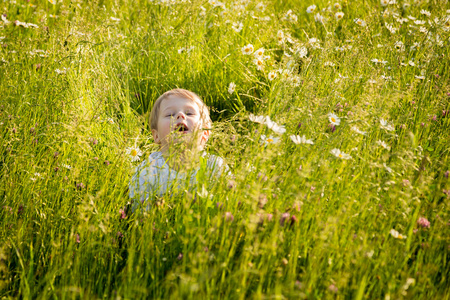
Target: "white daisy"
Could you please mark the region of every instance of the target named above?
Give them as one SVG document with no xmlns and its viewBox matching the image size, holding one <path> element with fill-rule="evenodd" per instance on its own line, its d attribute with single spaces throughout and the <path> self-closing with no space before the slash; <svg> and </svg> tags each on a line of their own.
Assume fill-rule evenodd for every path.
<svg viewBox="0 0 450 300">
<path fill-rule="evenodd" d="M 362 135 L 366 135 L 366 132 L 365 131 L 361 131 L 358 127 L 354 126 L 353 127 L 352 125 L 351 130 L 357 133 Z"/>
<path fill-rule="evenodd" d="M 296 54 L 301 58 L 306 58 L 306 57 L 308 53 L 307 48 L 305 47 L 301 47 L 297 49 L 295 53 Z"/>
<path fill-rule="evenodd" d="M 272 71 L 270 73 L 269 71 L 268 78 L 270 81 L 271 81 L 277 77 L 277 76 L 276 72 Z"/>
<path fill-rule="evenodd" d="M 62 163 L 61 166 L 69 170 L 73 168 L 70 166 L 70 165 Z"/>
<path fill-rule="evenodd" d="M 335 19 L 339 21 L 340 20 L 344 17 L 344 13 L 342 12 L 336 12 L 335 15 Z"/>
<path fill-rule="evenodd" d="M 390 233 L 394 238 L 401 239 L 405 239 L 407 238 L 406 235 L 403 235 L 401 234 L 397 231 L 393 229 L 392 230 L 391 228 Z"/>
<path fill-rule="evenodd" d="M 249 55 L 253 53 L 254 52 L 254 48 L 252 44 L 249 44 L 245 46 L 241 49 L 243 54 L 245 55 Z"/>
<path fill-rule="evenodd" d="M 321 13 L 318 13 L 314 15 L 314 18 L 315 22 L 324 23 L 325 23 L 326 19 L 321 15 L 319 14 Z"/>
<path fill-rule="evenodd" d="M 264 55 L 264 48 L 260 48 L 253 53 L 255 57 L 256 56 L 258 58 L 262 58 Z"/>
<path fill-rule="evenodd" d="M 429 17 L 431 16 L 431 13 L 429 11 L 425 10 L 422 9 L 420 12 L 420 13 Z"/>
<path fill-rule="evenodd" d="M 280 44 L 284 42 L 284 34 L 282 30 L 279 30 L 277 33 L 277 38 L 279 44 L 280 42 Z"/>
<path fill-rule="evenodd" d="M 383 162 L 383 167 L 390 173 L 392 173 L 392 169 L 389 167 L 384 163 Z"/>
<path fill-rule="evenodd" d="M 129 155 L 132 162 L 141 160 L 140 159 L 141 154 L 142 156 L 142 151 L 138 148 L 140 147 L 130 147 L 126 149 L 126 154 Z"/>
<path fill-rule="evenodd" d="M 341 3 L 335 3 L 333 6 L 334 8 L 338 10 L 342 8 L 340 4 Z"/>
<path fill-rule="evenodd" d="M 250 113 L 249 118 L 252 122 L 260 123 L 261 124 L 265 124 L 266 117 L 264 116 L 256 116 Z"/>
<path fill-rule="evenodd" d="M 384 141 L 379 140 L 375 142 L 377 143 L 377 144 L 381 146 L 385 149 L 390 150 L 390 146 Z"/>
<path fill-rule="evenodd" d="M 355 21 L 354 22 L 360 26 L 365 27 L 367 25 L 365 21 L 361 19 L 357 18 L 353 20 Z"/>
<path fill-rule="evenodd" d="M 257 67 L 258 70 L 263 70 L 264 68 L 264 62 L 263 58 L 258 57 L 254 59 L 253 62 Z"/>
<path fill-rule="evenodd" d="M 333 113 L 330 113 L 328 114 L 329 120 L 331 124 L 336 126 L 339 125 L 341 120 L 340 119 L 337 115 Z"/>
<path fill-rule="evenodd" d="M 234 94 L 233 93 L 235 90 L 236 84 L 233 82 L 232 81 L 229 85 L 228 89 L 228 93 L 230 94 Z"/>
<path fill-rule="evenodd" d="M 233 22 L 232 27 L 232 28 L 234 31 L 239 33 L 243 28 L 243 23 L 239 22 Z"/>
<path fill-rule="evenodd" d="M 305 135 L 301 136 L 295 135 L 291 135 L 290 138 L 295 144 L 313 144 L 313 141 L 311 140 L 306 139 Z"/>
<path fill-rule="evenodd" d="M 330 151 L 331 153 L 332 154 L 338 158 L 343 159 L 344 159 L 348 160 L 352 158 L 349 154 L 347 154 L 336 148 Z"/>
<path fill-rule="evenodd" d="M 264 136 L 266 135 L 261 135 L 261 140 L 264 144 L 266 146 L 270 144 L 275 144 L 279 142 L 280 138 L 276 137 L 275 137 L 271 135 L 268 137 Z"/>
<path fill-rule="evenodd" d="M 283 125 L 279 125 L 275 122 L 271 120 L 269 116 L 266 116 L 265 124 L 269 127 L 268 128 L 279 134 L 282 134 L 286 132 L 286 130 L 284 126 Z"/>
<path fill-rule="evenodd" d="M 387 6 L 389 4 L 389 0 L 381 0 L 380 2 L 381 6 Z"/>
<path fill-rule="evenodd" d="M 383 119 L 380 119 L 381 128 L 384 129 L 388 130 L 389 131 L 393 131 L 394 129 L 392 125 L 388 124 L 389 123 L 385 120 Z"/>
<path fill-rule="evenodd" d="M 308 14 L 313 13 L 316 9 L 316 5 L 312 5 L 308 7 L 307 7 L 306 11 Z"/>
</svg>

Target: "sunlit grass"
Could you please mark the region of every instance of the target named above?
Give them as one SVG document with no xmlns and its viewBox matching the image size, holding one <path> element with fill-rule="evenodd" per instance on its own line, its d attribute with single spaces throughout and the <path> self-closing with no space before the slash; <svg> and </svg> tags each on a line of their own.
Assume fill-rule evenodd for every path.
<svg viewBox="0 0 450 300">
<path fill-rule="evenodd" d="M 1 138 L 0 181 L 0 296 L 7 298 L 307 298 L 444 299 L 448 294 L 450 168 L 449 149 L 450 108 L 449 63 L 450 6 L 444 1 L 401 2 L 377 1 L 341 2 L 255 1 L 219 2 L 193 1 L 44 1 L 34 2 L 4 1 L 1 6 L 0 37 L 0 134 Z M 200 180 L 195 191 L 154 199 L 152 210 L 129 213 L 128 184 L 137 162 L 131 162 L 129 147 L 142 149 L 144 158 L 157 149 L 149 130 L 148 115 L 154 101 L 162 93 L 178 86 L 195 92 L 209 105 L 214 123 L 207 151 L 225 158 L 234 177 L 222 177 L 214 186 Z M 254 54 L 244 55 L 243 46 L 250 45 L 265 52 L 256 62 Z M 249 115 L 261 116 L 259 123 L 251 121 Z M 305 139 L 294 143 L 291 134 Z"/>
</svg>

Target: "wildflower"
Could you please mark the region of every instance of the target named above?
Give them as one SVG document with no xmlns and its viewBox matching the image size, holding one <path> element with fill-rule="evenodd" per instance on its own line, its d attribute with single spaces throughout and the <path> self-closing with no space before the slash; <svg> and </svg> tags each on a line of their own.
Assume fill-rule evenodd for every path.
<svg viewBox="0 0 450 300">
<path fill-rule="evenodd" d="M 394 238 L 401 239 L 406 239 L 406 236 L 401 234 L 397 231 L 393 229 L 392 230 L 391 228 L 390 233 Z"/>
<path fill-rule="evenodd" d="M 398 29 L 387 23 L 385 25 L 388 30 L 393 34 L 395 34 Z"/>
<path fill-rule="evenodd" d="M 250 113 L 249 118 L 252 122 L 260 123 L 261 124 L 265 124 L 266 117 L 264 116 L 256 116 Z"/>
<path fill-rule="evenodd" d="M 352 125 L 351 130 L 357 133 L 362 135 L 366 135 L 366 132 L 364 131 L 359 130 L 359 128 L 355 126 L 353 126 Z"/>
<path fill-rule="evenodd" d="M 450 170 L 448 170 L 444 173 L 444 177 L 448 179 L 448 178 L 450 174 Z"/>
<path fill-rule="evenodd" d="M 282 134 L 286 132 L 286 130 L 284 126 L 283 125 L 279 125 L 275 122 L 271 120 L 269 116 L 267 116 L 265 122 L 265 123 L 268 127 L 270 129 L 279 134 Z"/>
<path fill-rule="evenodd" d="M 285 17 L 288 21 L 292 22 L 296 22 L 298 18 L 297 19 L 297 15 L 293 14 L 292 10 L 290 10 L 286 13 Z"/>
<path fill-rule="evenodd" d="M 290 138 L 295 144 L 313 144 L 313 141 L 311 140 L 306 139 L 305 135 L 301 136 L 303 137 L 296 135 L 291 135 Z"/>
<path fill-rule="evenodd" d="M 290 226 L 293 226 L 296 222 L 297 224 L 298 219 L 294 214 L 292 217 L 291 215 L 290 222 Z"/>
<path fill-rule="evenodd" d="M 325 23 L 326 19 L 321 15 L 319 14 L 321 13 L 318 13 L 314 15 L 314 18 L 315 22 L 324 23 Z"/>
<path fill-rule="evenodd" d="M 427 16 L 428 17 L 432 16 L 430 15 L 432 14 L 428 11 L 423 9 L 419 12 L 422 14 Z"/>
<path fill-rule="evenodd" d="M 419 76 L 415 75 L 414 77 L 417 79 L 423 80 L 426 78 L 423 76 Z"/>
<path fill-rule="evenodd" d="M 126 149 L 126 154 L 129 155 L 132 162 L 139 161 L 142 154 L 141 149 L 140 151 L 139 147 L 130 147 Z"/>
<path fill-rule="evenodd" d="M 352 158 L 350 155 L 345 153 L 340 150 L 335 148 L 330 151 L 331 153 L 332 154 L 338 158 L 344 159 L 348 160 Z"/>
<path fill-rule="evenodd" d="M 270 81 L 271 81 L 277 77 L 277 76 L 276 72 L 272 71 L 270 73 L 269 71 L 268 78 Z"/>
<path fill-rule="evenodd" d="M 61 166 L 69 170 L 73 169 L 72 168 L 70 165 L 62 163 Z"/>
<path fill-rule="evenodd" d="M 319 40 L 316 38 L 311 38 L 311 40 L 310 38 L 308 42 L 312 47 L 314 49 L 319 48 L 320 50 L 320 40 Z"/>
<path fill-rule="evenodd" d="M 312 5 L 308 7 L 307 7 L 306 11 L 308 14 L 313 13 L 316 9 L 316 5 Z"/>
<path fill-rule="evenodd" d="M 430 223 L 426 218 L 422 217 L 420 217 L 417 222 L 418 225 L 423 228 L 428 228 L 430 227 Z"/>
<path fill-rule="evenodd" d="M 121 19 L 113 17 L 110 17 L 111 20 L 117 22 L 119 22 Z"/>
<path fill-rule="evenodd" d="M 384 163 L 383 164 L 384 168 L 390 173 L 392 173 L 392 169 L 389 167 Z"/>
<path fill-rule="evenodd" d="M 340 125 L 340 118 L 336 115 L 333 113 L 329 113 L 328 115 L 330 123 L 335 126 Z"/>
<path fill-rule="evenodd" d="M 324 63 L 324 66 L 331 66 L 331 67 L 335 66 L 335 63 L 328 61 Z"/>
<path fill-rule="evenodd" d="M 335 14 L 335 18 L 338 22 L 340 20 L 344 17 L 344 13 L 342 12 L 336 12 Z"/>
<path fill-rule="evenodd" d="M 226 221 L 231 222 L 234 220 L 234 217 L 231 212 L 226 212 L 224 216 L 224 217 Z"/>
<path fill-rule="evenodd" d="M 253 45 L 249 44 L 245 46 L 241 49 L 243 54 L 245 55 L 249 55 L 253 53 L 254 49 Z"/>
<path fill-rule="evenodd" d="M 258 58 L 263 58 L 264 54 L 264 48 L 260 48 L 254 52 L 254 56 L 256 56 Z"/>
<path fill-rule="evenodd" d="M 339 4 L 341 3 L 335 3 L 333 6 L 334 8 L 338 10 L 342 8 L 343 7 Z"/>
<path fill-rule="evenodd" d="M 367 25 L 365 21 L 361 19 L 357 18 L 355 20 L 354 18 L 354 22 L 359 25 L 363 27 L 365 27 Z"/>
<path fill-rule="evenodd" d="M 280 218 L 280 225 L 283 226 L 284 226 L 284 225 L 287 219 L 288 220 L 290 218 L 290 214 L 286 212 L 287 213 L 283 213 Z"/>
<path fill-rule="evenodd" d="M 126 211 L 123 209 L 119 209 L 119 212 L 121 216 L 120 218 L 122 219 L 126 219 L 127 215 L 126 216 Z"/>
<path fill-rule="evenodd" d="M 233 82 L 232 81 L 229 85 L 228 89 L 228 93 L 231 94 L 233 94 L 235 90 L 236 84 Z"/>
<path fill-rule="evenodd" d="M 394 45 L 395 49 L 399 51 L 404 51 L 405 48 L 403 42 L 399 41 L 397 41 Z"/>
<path fill-rule="evenodd" d="M 77 183 L 76 186 L 77 189 L 80 190 L 86 187 L 85 186 L 81 181 L 81 183 Z"/>
<path fill-rule="evenodd" d="M 264 136 L 266 135 L 261 135 L 261 139 L 264 144 L 264 146 L 266 146 L 270 144 L 274 144 L 278 143 L 280 139 L 277 137 L 275 137 L 271 135 L 268 137 Z"/>
<path fill-rule="evenodd" d="M 388 130 L 389 131 L 393 131 L 394 129 L 392 125 L 388 124 L 389 123 L 385 120 L 383 119 L 380 119 L 381 128 L 384 129 Z"/>
<path fill-rule="evenodd" d="M 239 22 L 233 22 L 232 27 L 233 30 L 238 33 L 243 29 L 243 23 Z"/>
<path fill-rule="evenodd" d="M 258 57 L 259 58 L 255 58 L 253 61 L 253 63 L 257 66 L 257 70 L 261 70 L 260 71 L 264 69 L 264 60 L 262 60 L 262 59 Z"/>
<path fill-rule="evenodd" d="M 390 145 L 389 147 L 385 141 L 377 140 L 379 141 L 376 141 L 377 144 L 381 146 L 385 149 L 390 150 Z"/>
<path fill-rule="evenodd" d="M 277 33 L 277 38 L 279 44 L 280 42 L 280 44 L 284 42 L 284 34 L 282 30 L 279 30 Z"/>
<path fill-rule="evenodd" d="M 57 69 L 55 71 L 58 75 L 65 74 L 66 74 L 67 69 L 65 68 L 61 69 L 63 70 Z"/>
<path fill-rule="evenodd" d="M 296 48 L 295 54 L 299 56 L 301 58 L 306 58 L 306 57 L 308 53 L 307 48 L 305 47 L 301 47 L 297 49 Z"/>
<path fill-rule="evenodd" d="M 76 234 L 76 243 L 80 243 L 80 238 L 79 234 Z"/>
<path fill-rule="evenodd" d="M 381 6 L 385 7 L 386 6 L 389 4 L 389 0 L 381 0 L 380 2 Z"/>
<path fill-rule="evenodd" d="M 259 3 L 255 6 L 255 10 L 262 12 L 265 10 L 266 6 L 261 2 Z"/>
</svg>

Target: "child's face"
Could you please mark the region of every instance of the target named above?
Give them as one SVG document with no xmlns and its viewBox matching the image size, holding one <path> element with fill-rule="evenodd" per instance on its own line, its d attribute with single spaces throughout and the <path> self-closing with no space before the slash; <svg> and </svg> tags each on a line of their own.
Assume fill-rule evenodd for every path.
<svg viewBox="0 0 450 300">
<path fill-rule="evenodd" d="M 162 101 L 159 112 L 157 124 L 157 129 L 153 129 L 152 132 L 155 142 L 161 145 L 161 151 L 166 151 L 170 143 L 189 142 L 195 143 L 201 151 L 204 145 L 204 137 L 206 133 L 202 129 L 202 120 L 199 106 L 193 100 L 182 98 L 176 96 L 172 96 Z"/>
</svg>

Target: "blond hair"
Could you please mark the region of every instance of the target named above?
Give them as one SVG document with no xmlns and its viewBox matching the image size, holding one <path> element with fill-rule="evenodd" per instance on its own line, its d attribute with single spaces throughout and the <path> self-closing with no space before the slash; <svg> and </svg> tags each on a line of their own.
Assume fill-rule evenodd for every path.
<svg viewBox="0 0 450 300">
<path fill-rule="evenodd" d="M 157 126 L 161 103 L 166 99 L 172 96 L 180 97 L 181 98 L 188 99 L 194 102 L 198 105 L 200 113 L 200 118 L 202 122 L 202 127 L 206 129 L 210 129 L 212 122 L 210 118 L 209 109 L 197 94 L 185 89 L 177 88 L 168 91 L 161 95 L 155 102 L 153 106 L 152 110 L 150 114 L 149 121 L 152 129 L 158 130 Z"/>
</svg>

